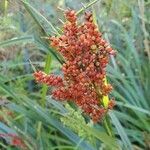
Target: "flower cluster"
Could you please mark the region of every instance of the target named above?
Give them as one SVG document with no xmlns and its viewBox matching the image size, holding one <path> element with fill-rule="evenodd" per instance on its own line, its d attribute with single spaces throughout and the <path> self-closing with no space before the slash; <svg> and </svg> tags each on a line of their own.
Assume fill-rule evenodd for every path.
<svg viewBox="0 0 150 150">
<path fill-rule="evenodd" d="M 65 62 L 62 67 L 63 76 L 62 78 L 57 76 L 51 75 L 47 75 L 43 72 L 39 71 L 34 74 L 36 81 L 55 87 L 52 94 L 55 99 L 62 100 L 67 100 L 75 102 L 82 110 L 92 118 L 95 123 L 102 118 L 105 114 L 109 108 L 113 109 L 114 103 L 111 99 L 106 109 L 103 105 L 103 97 L 108 95 L 112 91 L 112 86 L 109 84 L 105 84 L 106 71 L 106 67 L 108 63 L 110 55 L 114 55 L 115 51 L 111 47 L 102 37 L 102 34 L 98 30 L 97 26 L 93 23 L 92 13 L 85 13 L 85 22 L 79 26 L 77 23 L 77 17 L 75 11 L 71 10 L 67 10 L 65 14 L 67 20 L 63 28 L 63 35 L 56 37 L 50 37 L 51 42 L 51 46 L 55 48 L 64 58 Z"/>
</svg>

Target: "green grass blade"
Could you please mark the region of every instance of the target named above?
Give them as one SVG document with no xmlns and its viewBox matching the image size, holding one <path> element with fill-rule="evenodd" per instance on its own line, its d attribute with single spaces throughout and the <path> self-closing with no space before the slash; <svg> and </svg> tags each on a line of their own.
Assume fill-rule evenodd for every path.
<svg viewBox="0 0 150 150">
<path fill-rule="evenodd" d="M 30 43 L 34 41 L 33 37 L 31 36 L 25 36 L 23 37 L 18 37 L 14 38 L 4 41 L 0 42 L 0 47 L 5 47 L 13 45 L 20 43 Z"/>
<path fill-rule="evenodd" d="M 34 8 L 28 3 L 22 0 L 21 1 L 22 3 L 26 9 L 38 25 L 44 30 L 47 35 L 50 35 L 54 33 L 56 34 L 60 34 L 58 32 L 52 24 L 51 22 L 50 22 L 42 15 Z"/>
<path fill-rule="evenodd" d="M 142 113 L 146 114 L 150 116 L 150 111 L 148 110 L 146 110 L 142 108 L 132 105 L 127 103 L 117 102 L 117 105 L 120 106 L 124 107 L 129 108 L 132 110 L 138 111 Z"/>
<path fill-rule="evenodd" d="M 130 141 L 130 140 L 125 132 L 125 131 L 120 122 L 116 116 L 113 112 L 110 112 L 109 114 L 111 118 L 112 122 L 113 123 L 115 127 L 118 132 L 118 136 L 119 134 L 121 138 L 124 146 L 125 148 L 125 149 L 129 150 L 133 150 L 132 145 Z"/>
</svg>

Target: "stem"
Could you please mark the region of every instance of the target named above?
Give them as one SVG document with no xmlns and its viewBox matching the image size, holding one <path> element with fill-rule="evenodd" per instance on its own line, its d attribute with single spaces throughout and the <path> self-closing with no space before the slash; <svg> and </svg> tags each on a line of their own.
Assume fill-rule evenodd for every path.
<svg viewBox="0 0 150 150">
<path fill-rule="evenodd" d="M 0 141 L 0 146 L 1 146 L 6 149 L 9 148 L 1 142 Z"/>
<path fill-rule="evenodd" d="M 42 123 L 43 122 L 39 121 L 37 127 L 37 139 L 39 139 L 41 134 L 42 127 Z"/>
<path fill-rule="evenodd" d="M 75 14 L 78 15 L 84 11 L 84 10 L 88 8 L 94 4 L 98 1 L 100 0 L 93 0 L 92 2 L 88 4 L 84 7 L 83 7 Z"/>
<path fill-rule="evenodd" d="M 110 121 L 108 117 L 107 115 L 104 119 L 104 123 L 103 121 L 105 129 L 108 135 L 112 137 L 114 136 L 112 132 L 112 127 L 110 123 Z"/>
<path fill-rule="evenodd" d="M 138 3 L 141 17 L 141 23 L 142 23 L 141 27 L 143 31 L 144 38 L 143 42 L 145 49 L 146 53 L 147 52 L 149 60 L 150 62 L 150 53 L 149 46 L 148 35 L 149 37 L 147 30 L 146 32 L 146 27 L 144 19 L 145 17 L 145 13 L 144 15 L 145 11 L 144 2 L 143 0 L 141 1 L 142 0 L 138 0 Z"/>
<path fill-rule="evenodd" d="M 46 95 L 48 88 L 48 86 L 47 85 L 43 85 L 42 90 L 42 96 L 41 103 L 42 107 L 45 107 L 46 103 Z M 46 58 L 45 69 L 44 67 L 44 72 L 48 74 L 50 71 L 51 59 L 51 55 L 49 54 L 47 54 Z"/>
<path fill-rule="evenodd" d="M 41 102 L 41 106 L 44 108 L 46 105 L 46 95 L 48 88 L 48 86 L 47 85 L 43 85 L 42 90 L 41 98 L 42 96 Z M 51 55 L 48 53 L 46 57 L 46 61 L 45 65 L 44 72 L 48 74 L 50 71 L 51 59 Z M 37 139 L 41 138 L 40 137 L 42 126 L 42 122 L 40 121 L 38 122 L 37 133 Z"/>
<path fill-rule="evenodd" d="M 5 18 L 7 14 L 8 2 L 9 1 L 5 0 L 4 3 L 4 18 Z"/>
</svg>

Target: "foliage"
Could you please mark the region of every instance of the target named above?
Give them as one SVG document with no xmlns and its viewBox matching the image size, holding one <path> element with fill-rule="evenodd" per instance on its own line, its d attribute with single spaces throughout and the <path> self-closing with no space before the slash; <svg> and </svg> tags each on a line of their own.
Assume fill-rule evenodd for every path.
<svg viewBox="0 0 150 150">
<path fill-rule="evenodd" d="M 87 8 L 89 10 L 94 9 L 100 29 L 104 34 L 104 38 L 111 43 L 118 52 L 116 58 L 111 57 L 111 62 L 108 68 L 108 80 L 113 84 L 114 88 L 112 96 L 116 98 L 116 105 L 115 110 L 110 112 L 107 118 L 110 128 L 113 132 L 112 138 L 107 134 L 106 127 L 103 122 L 96 124 L 87 124 L 82 117 L 80 112 L 65 104 L 54 101 L 51 97 L 46 97 L 46 93 L 52 91 L 45 86 L 42 86 L 35 83 L 32 76 L 33 70 L 32 65 L 37 69 L 42 69 L 48 73 L 52 71 L 60 75 L 60 66 L 63 60 L 49 45 L 47 40 L 47 36 L 60 33 L 60 21 L 63 22 L 62 11 L 56 7 L 66 8 L 69 7 L 79 10 L 83 7 L 82 3 L 89 5 L 90 1 L 73 1 L 63 0 L 53 1 L 47 0 L 15 1 L 13 0 L 2 6 L 0 18 L 0 106 L 1 104 L 0 114 L 3 118 L 0 123 L 0 133 L 8 133 L 15 134 L 22 138 L 28 149 L 34 150 L 38 149 L 42 150 L 53 149 L 66 150 L 68 149 L 73 150 L 82 149 L 86 150 L 111 149 L 121 149 L 125 150 L 129 149 L 141 149 L 145 150 L 150 148 L 150 103 L 149 99 L 150 95 L 149 89 L 150 85 L 150 65 L 149 46 L 148 42 L 149 38 L 149 17 L 148 8 L 150 4 L 148 1 L 140 0 L 124 1 L 126 0 L 103 0 L 99 1 Z M 10 139 L 6 137 L 3 141 L 1 137 L 0 142 L 1 149 L 17 149 L 9 145 Z M 12 115 L 7 115 L 6 108 L 14 114 Z M 84 10 L 82 8 L 81 14 Z"/>
</svg>

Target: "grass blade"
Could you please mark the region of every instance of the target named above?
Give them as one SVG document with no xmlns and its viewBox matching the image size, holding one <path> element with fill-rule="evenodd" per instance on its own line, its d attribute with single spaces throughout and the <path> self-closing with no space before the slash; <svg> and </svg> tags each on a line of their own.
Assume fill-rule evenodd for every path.
<svg viewBox="0 0 150 150">
<path fill-rule="evenodd" d="M 5 47 L 20 43 L 29 43 L 34 41 L 33 37 L 31 36 L 26 36 L 22 37 L 18 37 L 14 38 L 4 41 L 0 42 L 0 47 Z"/>
<path fill-rule="evenodd" d="M 122 140 L 123 144 L 125 148 L 125 149 L 129 150 L 133 150 L 132 145 L 127 135 L 126 136 L 126 132 L 125 132 L 123 127 L 122 126 L 120 122 L 113 112 L 110 112 L 109 114 L 112 120 L 112 122 L 116 128 L 116 129 L 118 132 L 118 133 L 120 136 Z"/>
</svg>

